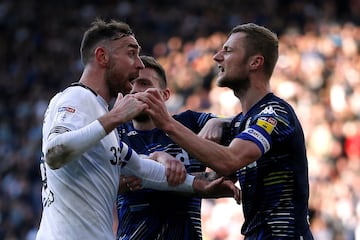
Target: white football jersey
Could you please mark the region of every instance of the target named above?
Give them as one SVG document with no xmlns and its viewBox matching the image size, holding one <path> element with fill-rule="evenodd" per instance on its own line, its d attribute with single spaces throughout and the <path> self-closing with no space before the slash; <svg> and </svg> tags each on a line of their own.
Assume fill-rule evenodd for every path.
<svg viewBox="0 0 360 240">
<path fill-rule="evenodd" d="M 93 147 L 83 154 L 60 168 L 55 170 L 50 169 L 44 161 L 41 167 L 44 185 L 42 190 L 43 210 L 42 219 L 36 240 L 69 239 L 100 239 L 104 240 L 114 239 L 112 210 L 118 188 L 120 171 L 120 166 L 110 162 L 114 158 L 115 150 L 119 148 L 118 136 L 114 130 Z M 67 88 L 52 99 L 45 115 L 43 127 L 43 155 L 50 131 L 75 130 L 89 124 L 104 114 L 108 111 L 108 105 L 103 98 L 82 87 L 76 86 Z"/>
<path fill-rule="evenodd" d="M 119 141 L 117 131 L 113 130 L 83 153 L 57 169 L 51 169 L 44 160 L 41 164 L 41 170 L 43 185 L 42 193 L 43 211 L 39 230 L 37 236 L 37 240 L 75 240 L 82 239 L 107 240 L 114 239 L 113 226 L 113 210 L 119 185 L 120 169 L 124 175 L 133 175 L 142 178 L 142 186 L 159 190 L 166 190 L 186 192 L 192 192 L 193 176 L 188 175 L 184 183 L 177 186 L 169 186 L 166 179 L 164 166 L 152 160 L 142 159 L 125 144 Z M 68 88 L 54 96 L 50 102 L 44 117 L 42 150 L 45 157 L 50 135 L 54 136 L 60 133 L 75 131 L 79 129 L 86 130 L 87 138 L 92 136 L 89 126 L 94 126 L 93 124 L 101 116 L 108 112 L 108 105 L 103 98 L 84 87 L 76 85 Z M 87 139 L 81 139 L 84 133 L 82 131 L 77 140 L 91 142 Z"/>
</svg>

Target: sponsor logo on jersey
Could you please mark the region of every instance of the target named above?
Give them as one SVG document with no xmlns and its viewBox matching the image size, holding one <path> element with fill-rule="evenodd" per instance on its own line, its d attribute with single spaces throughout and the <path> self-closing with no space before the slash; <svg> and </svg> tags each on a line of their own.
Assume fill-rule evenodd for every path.
<svg viewBox="0 0 360 240">
<path fill-rule="evenodd" d="M 129 132 L 128 131 L 127 136 L 133 136 L 137 135 L 137 131 L 134 130 Z"/>
<path fill-rule="evenodd" d="M 270 144 L 268 140 L 258 131 L 252 128 L 248 128 L 243 132 L 245 132 L 259 141 L 259 143 L 263 146 L 264 150 L 264 152 L 268 152 L 266 151 L 270 150 Z"/>
<path fill-rule="evenodd" d="M 65 112 L 74 113 L 75 111 L 75 109 L 71 107 L 60 107 L 58 110 L 58 112 Z"/>
<path fill-rule="evenodd" d="M 274 118 L 270 117 L 261 117 L 257 120 L 256 125 L 257 125 L 264 129 L 268 134 L 271 134 L 277 123 L 277 122 Z"/>
</svg>

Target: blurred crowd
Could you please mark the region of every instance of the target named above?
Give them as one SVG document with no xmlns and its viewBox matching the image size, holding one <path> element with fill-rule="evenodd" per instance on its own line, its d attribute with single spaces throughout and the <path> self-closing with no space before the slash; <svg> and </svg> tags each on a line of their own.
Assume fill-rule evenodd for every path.
<svg viewBox="0 0 360 240">
<path fill-rule="evenodd" d="M 41 213 L 41 181 L 39 169 L 39 162 L 41 155 L 41 131 L 43 115 L 49 99 L 58 91 L 78 79 L 82 69 L 79 50 L 82 34 L 94 17 L 123 20 L 131 25 L 142 48 L 142 54 L 154 55 L 166 69 L 172 94 L 167 106 L 174 113 L 187 109 L 210 112 L 226 116 L 230 116 L 241 111 L 240 104 L 230 90 L 216 87 L 214 81 L 217 70 L 212 57 L 225 40 L 230 29 L 239 23 L 252 22 L 267 26 L 277 32 L 280 40 L 280 56 L 271 83 L 274 92 L 290 102 L 295 109 L 304 128 L 309 164 L 310 190 L 310 220 L 315 239 L 324 240 L 351 240 L 360 239 L 360 0 L 266 0 L 260 1 L 200 0 L 196 1 L 188 0 L 174 2 L 165 0 L 103 1 L 76 1 L 64 0 L 60 2 L 39 0 L 2 0 L 0 4 L 0 152 L 0 240 L 34 240 Z M 233 199 L 203 200 L 202 216 L 204 240 L 230 240 L 241 239 L 240 228 L 243 220 L 241 206 L 236 205 Z"/>
</svg>

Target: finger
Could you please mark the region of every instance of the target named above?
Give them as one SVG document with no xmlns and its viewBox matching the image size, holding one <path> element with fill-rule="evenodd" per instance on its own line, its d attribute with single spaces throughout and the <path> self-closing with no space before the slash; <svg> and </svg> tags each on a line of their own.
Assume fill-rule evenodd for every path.
<svg viewBox="0 0 360 240">
<path fill-rule="evenodd" d="M 168 184 L 171 186 L 175 186 L 179 184 L 179 176 L 177 172 L 175 171 L 166 171 L 168 172 L 167 177 Z"/>
<path fill-rule="evenodd" d="M 238 205 L 239 203 L 240 205 L 241 197 L 241 190 L 236 187 L 235 187 L 233 191 L 234 195 L 234 198 Z"/>
<path fill-rule="evenodd" d="M 179 182 L 179 177 L 180 171 L 178 167 L 177 161 L 169 160 L 171 161 L 167 161 L 166 168 L 166 173 L 168 184 L 171 186 L 177 185 Z"/>
<path fill-rule="evenodd" d="M 121 100 L 123 98 L 123 94 L 119 92 L 117 98 L 117 100 Z"/>
<path fill-rule="evenodd" d="M 167 177 L 169 178 L 167 179 L 170 186 L 175 186 L 180 184 L 183 183 L 186 177 L 186 174 L 183 173 L 183 171 L 177 171 L 179 170 L 175 171 Z M 185 174 L 185 178 L 184 176 Z"/>
<path fill-rule="evenodd" d="M 180 180 L 182 184 L 185 180 L 187 175 L 186 169 L 183 169 L 181 172 L 180 179 Z"/>
<path fill-rule="evenodd" d="M 219 185 L 224 182 L 224 177 L 220 177 L 212 181 L 204 188 L 209 189 L 210 189 L 216 186 L 217 185 Z"/>
<path fill-rule="evenodd" d="M 161 99 L 161 95 L 159 91 L 156 89 L 148 89 L 144 92 L 138 93 L 137 92 L 136 97 L 143 102 L 147 103 L 150 107 L 150 108 L 154 108 L 156 109 L 157 104 L 158 106 L 159 99 Z"/>
</svg>

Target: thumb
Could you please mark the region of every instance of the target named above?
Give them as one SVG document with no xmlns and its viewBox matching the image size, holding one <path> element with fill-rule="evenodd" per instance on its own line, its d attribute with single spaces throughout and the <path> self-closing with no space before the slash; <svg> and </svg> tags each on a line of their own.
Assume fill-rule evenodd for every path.
<svg viewBox="0 0 360 240">
<path fill-rule="evenodd" d="M 123 98 L 123 94 L 119 92 L 117 98 L 117 100 L 121 100 Z"/>
</svg>

